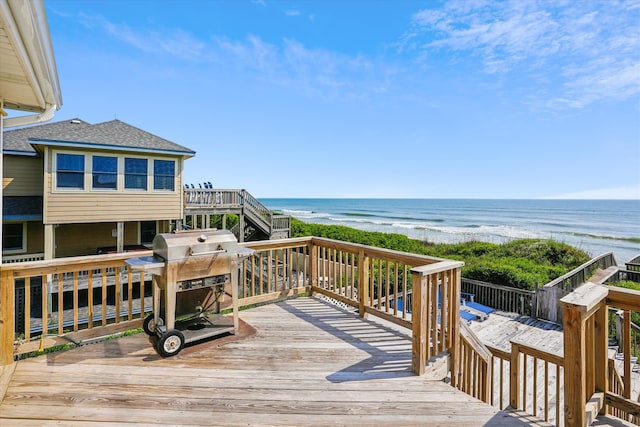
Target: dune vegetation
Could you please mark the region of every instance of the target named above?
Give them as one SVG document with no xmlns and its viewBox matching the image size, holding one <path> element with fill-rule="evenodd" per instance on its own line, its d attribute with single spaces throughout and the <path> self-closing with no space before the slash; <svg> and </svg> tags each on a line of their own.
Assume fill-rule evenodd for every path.
<svg viewBox="0 0 640 427">
<path fill-rule="evenodd" d="M 363 231 L 343 226 L 305 223 L 292 217 L 291 230 L 291 237 L 315 236 L 418 254 L 464 261 L 465 265 L 462 270 L 463 277 L 501 285 L 533 290 L 566 273 L 588 261 L 590 257 L 587 253 L 570 245 L 552 240 L 530 239 L 520 239 L 501 244 L 476 241 L 452 244 L 435 244 L 410 238 L 405 235 Z"/>
</svg>

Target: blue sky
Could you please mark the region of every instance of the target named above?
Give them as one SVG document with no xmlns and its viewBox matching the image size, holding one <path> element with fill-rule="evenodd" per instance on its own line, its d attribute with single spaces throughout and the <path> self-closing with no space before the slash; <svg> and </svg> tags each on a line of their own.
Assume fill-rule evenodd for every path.
<svg viewBox="0 0 640 427">
<path fill-rule="evenodd" d="M 64 104 L 54 120 L 79 117 L 94 124 L 116 118 L 197 151 L 196 157 L 186 161 L 185 182 L 211 181 L 217 188 L 245 188 L 257 197 L 544 198 L 640 198 L 640 1 L 382 1 L 239 1 L 101 1 L 45 0 Z"/>
</svg>

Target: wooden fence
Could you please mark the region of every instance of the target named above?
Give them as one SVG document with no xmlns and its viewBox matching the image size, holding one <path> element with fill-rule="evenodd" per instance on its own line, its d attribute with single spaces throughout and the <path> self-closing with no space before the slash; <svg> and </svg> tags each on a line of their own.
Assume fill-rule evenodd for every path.
<svg viewBox="0 0 640 427">
<path fill-rule="evenodd" d="M 562 320 L 563 312 L 560 306 L 559 301 L 565 296 L 586 282 L 593 274 L 598 269 L 606 269 L 609 267 L 617 265 L 613 253 L 606 253 L 594 258 L 571 271 L 559 277 L 536 290 L 535 307 L 534 316 L 539 319 L 550 321 L 555 323 L 562 324 Z"/>
</svg>

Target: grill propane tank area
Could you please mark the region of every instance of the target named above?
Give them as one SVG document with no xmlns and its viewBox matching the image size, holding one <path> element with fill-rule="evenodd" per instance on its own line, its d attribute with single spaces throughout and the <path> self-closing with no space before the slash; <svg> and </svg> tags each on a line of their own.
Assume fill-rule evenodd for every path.
<svg viewBox="0 0 640 427">
<path fill-rule="evenodd" d="M 194 231 L 159 234 L 153 240 L 153 256 L 129 259 L 125 262 L 134 270 L 152 273 L 153 291 L 153 312 L 146 317 L 143 324 L 144 331 L 151 336 L 157 336 L 156 350 L 164 358 L 178 354 L 185 344 L 221 335 L 238 333 L 238 270 L 239 260 L 252 254 L 253 250 L 238 246 L 236 237 L 229 230 L 200 230 Z M 221 306 L 229 306 L 229 296 L 232 309 L 231 317 L 220 314 Z"/>
</svg>

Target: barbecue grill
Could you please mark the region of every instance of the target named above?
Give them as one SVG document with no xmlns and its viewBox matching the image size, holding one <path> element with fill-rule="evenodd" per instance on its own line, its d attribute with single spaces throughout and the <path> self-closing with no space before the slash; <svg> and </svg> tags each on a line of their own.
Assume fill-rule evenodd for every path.
<svg viewBox="0 0 640 427">
<path fill-rule="evenodd" d="M 158 337 L 156 348 L 157 352 L 164 357 L 172 356 L 178 354 L 185 344 L 229 333 L 234 334 L 238 332 L 238 260 L 251 254 L 253 250 L 238 246 L 235 236 L 229 230 L 200 230 L 185 232 L 158 234 L 153 241 L 153 256 L 135 258 L 125 261 L 134 270 L 151 272 L 153 281 L 153 312 L 146 317 L 143 323 L 143 329 L 149 335 Z M 220 311 L 223 301 L 229 305 L 228 296 L 232 310 L 231 317 L 221 315 Z"/>
</svg>

